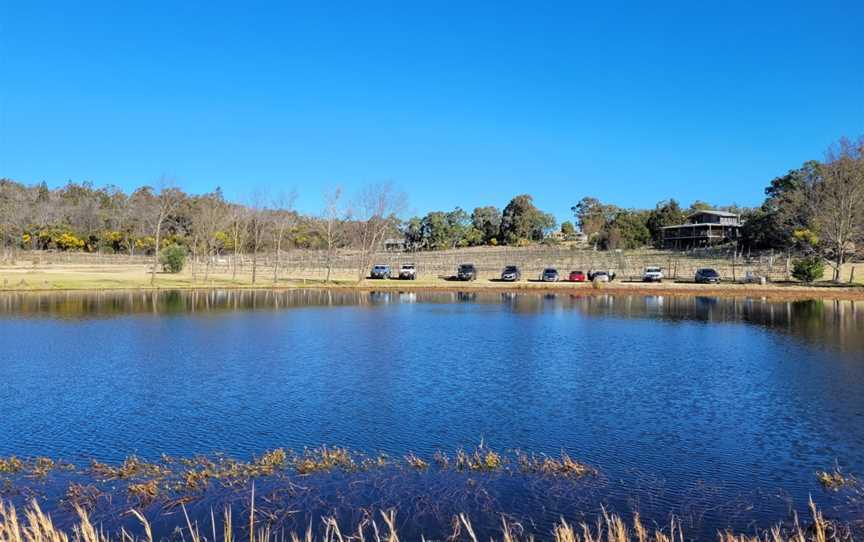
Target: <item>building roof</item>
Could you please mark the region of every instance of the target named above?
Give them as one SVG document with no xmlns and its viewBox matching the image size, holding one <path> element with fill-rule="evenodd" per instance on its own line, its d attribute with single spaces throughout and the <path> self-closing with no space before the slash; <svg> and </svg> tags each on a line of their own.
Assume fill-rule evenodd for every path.
<svg viewBox="0 0 864 542">
<path fill-rule="evenodd" d="M 724 224 L 713 222 L 707 223 L 691 223 L 661 227 L 661 229 L 686 228 L 702 226 L 724 227 L 733 226 L 741 226 L 741 223 L 729 224 Z"/>
<path fill-rule="evenodd" d="M 692 213 L 686 218 L 690 218 L 702 214 L 714 215 L 724 217 L 738 217 L 738 214 L 724 211 L 714 210 L 700 210 Z"/>
</svg>

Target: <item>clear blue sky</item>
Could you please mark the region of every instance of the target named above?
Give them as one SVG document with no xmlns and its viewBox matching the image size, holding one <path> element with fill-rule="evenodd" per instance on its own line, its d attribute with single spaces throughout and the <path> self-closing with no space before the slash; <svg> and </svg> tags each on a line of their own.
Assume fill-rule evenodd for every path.
<svg viewBox="0 0 864 542">
<path fill-rule="evenodd" d="M 758 205 L 766 182 L 807 159 L 821 157 L 826 146 L 841 136 L 864 134 L 864 1 L 837 2 L 462 2 L 175 2 L 53 2 L 0 0 L 0 177 L 62 186 L 68 179 L 131 187 L 154 182 L 165 172 L 187 190 L 200 193 L 221 185 L 230 198 L 242 199 L 258 187 L 298 190 L 300 210 L 318 212 L 324 186 L 343 185 L 349 193 L 370 181 L 391 180 L 409 195 L 410 213 L 491 204 L 502 206 L 516 193 L 532 193 L 540 207 L 566 220 L 571 205 L 586 194 L 627 207 L 647 207 L 672 196 L 687 204 L 698 198 L 717 204 Z"/>
</svg>

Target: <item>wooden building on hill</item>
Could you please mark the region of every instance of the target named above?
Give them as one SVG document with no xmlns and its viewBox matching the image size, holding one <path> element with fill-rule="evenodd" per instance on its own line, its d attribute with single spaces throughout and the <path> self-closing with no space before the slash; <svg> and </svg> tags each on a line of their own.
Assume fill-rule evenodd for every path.
<svg viewBox="0 0 864 542">
<path fill-rule="evenodd" d="M 686 224 L 663 227 L 663 247 L 669 249 L 688 249 L 709 246 L 738 240 L 740 236 L 742 223 L 738 214 L 728 212 L 711 210 L 700 210 L 688 216 Z"/>
</svg>

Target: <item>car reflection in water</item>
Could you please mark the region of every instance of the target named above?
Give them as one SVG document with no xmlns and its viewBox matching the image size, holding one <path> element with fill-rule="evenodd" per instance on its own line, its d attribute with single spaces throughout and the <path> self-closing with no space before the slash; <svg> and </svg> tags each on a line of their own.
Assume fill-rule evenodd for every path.
<svg viewBox="0 0 864 542">
<path fill-rule="evenodd" d="M 383 305 L 391 303 L 391 293 L 389 292 L 373 291 L 369 293 L 369 302 L 372 304 Z"/>
<path fill-rule="evenodd" d="M 457 292 L 457 300 L 461 302 L 468 302 L 472 303 L 477 301 L 477 292 Z"/>
</svg>

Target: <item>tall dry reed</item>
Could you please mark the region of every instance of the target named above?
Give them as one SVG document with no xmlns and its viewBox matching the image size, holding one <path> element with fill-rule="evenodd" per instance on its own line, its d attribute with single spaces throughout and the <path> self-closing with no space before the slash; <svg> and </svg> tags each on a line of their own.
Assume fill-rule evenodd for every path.
<svg viewBox="0 0 864 542">
<path fill-rule="evenodd" d="M 209 532 L 204 531 L 184 513 L 186 527 L 182 538 L 191 542 L 237 542 L 248 536 L 248 542 L 365 542 L 399 542 L 395 510 L 380 511 L 380 521 L 373 518 L 362 521 L 351 531 L 344 531 L 333 517 L 323 518 L 321 527 L 316 532 L 310 524 L 304 533 L 273 531 L 269 525 L 255 526 L 254 488 L 247 526 L 234 527 L 231 509 L 227 507 L 223 512 L 220 525 L 211 510 Z M 130 511 L 141 523 L 141 532 L 132 533 L 123 529 L 111 535 L 93 525 L 85 509 L 76 506 L 78 521 L 69 532 L 55 527 L 50 516 L 43 512 L 35 500 L 25 508 L 23 520 L 19 517 L 15 507 L 0 501 L 0 542 L 155 542 L 150 522 L 137 510 Z M 684 542 L 685 534 L 677 521 L 671 520 L 668 526 L 651 530 L 644 525 L 639 515 L 635 514 L 629 523 L 617 514 L 604 511 L 593 524 L 584 523 L 574 524 L 562 519 L 556 523 L 551 533 L 525 533 L 502 518 L 500 542 L 518 542 L 548 539 L 558 542 Z M 758 534 L 746 534 L 727 532 L 717 533 L 718 542 L 829 542 L 851 540 L 848 534 L 841 534 L 839 527 L 827 521 L 810 500 L 811 523 L 805 528 L 796 520 L 791 527 L 784 529 L 779 526 Z M 454 523 L 454 531 L 450 538 L 481 542 L 468 517 L 461 513 Z M 238 532 L 247 534 L 240 538 Z"/>
</svg>

